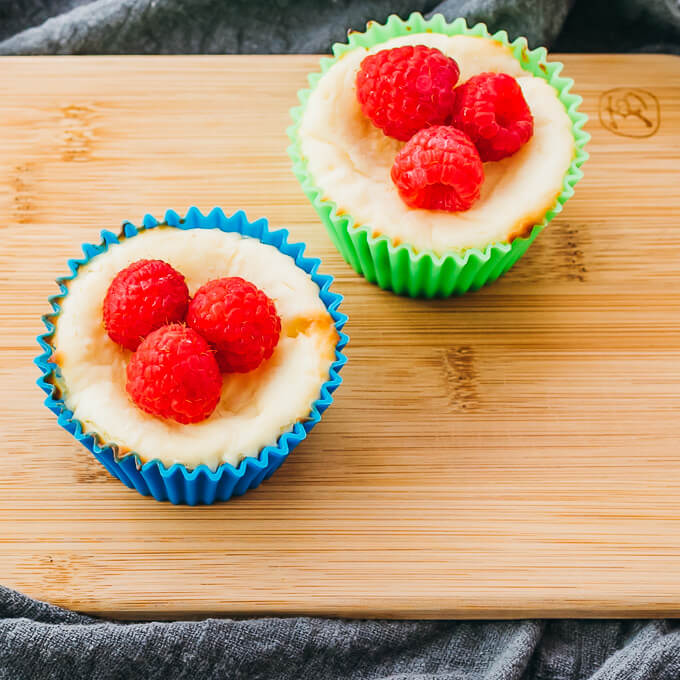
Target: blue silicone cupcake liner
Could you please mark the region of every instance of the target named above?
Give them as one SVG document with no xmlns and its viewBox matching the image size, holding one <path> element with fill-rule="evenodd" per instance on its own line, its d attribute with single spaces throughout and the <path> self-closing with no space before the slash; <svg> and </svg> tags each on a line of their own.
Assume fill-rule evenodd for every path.
<svg viewBox="0 0 680 680">
<path fill-rule="evenodd" d="M 304 257 L 305 243 L 288 243 L 288 230 L 270 231 L 265 218 L 250 222 L 242 210 L 228 217 L 220 208 L 215 208 L 206 216 L 193 206 L 183 218 L 170 209 L 162 222 L 147 214 L 140 229 L 125 221 L 120 237 L 106 230 L 101 232 L 102 240 L 99 245 L 82 244 L 84 257 L 67 261 L 71 273 L 56 280 L 61 292 L 48 298 L 53 312 L 42 317 L 47 330 L 36 338 L 43 351 L 35 360 L 42 374 L 37 383 L 47 394 L 44 404 L 58 417 L 58 423 L 88 449 L 113 476 L 145 496 L 153 496 L 156 500 L 188 505 L 211 504 L 216 501 L 225 501 L 256 487 L 276 471 L 291 452 L 320 420 L 322 414 L 333 401 L 332 394 L 342 382 L 339 372 L 347 360 L 342 351 L 349 337 L 341 331 L 348 317 L 337 310 L 343 298 L 330 290 L 333 277 L 318 273 L 320 259 Z M 314 401 L 307 419 L 294 425 L 292 430 L 281 435 L 276 443 L 263 448 L 258 455 L 245 457 L 237 467 L 225 462 L 214 471 L 205 465 L 190 469 L 178 463 L 168 468 L 157 458 L 144 463 L 134 451 L 119 458 L 116 443 L 102 441 L 97 433 L 85 431 L 81 422 L 75 419 L 72 411 L 67 408 L 54 383 L 58 368 L 52 361 L 53 349 L 51 341 L 55 328 L 55 320 L 61 312 L 60 303 L 68 293 L 66 282 L 77 276 L 79 268 L 123 238 L 132 238 L 142 230 L 154 228 L 160 225 L 184 229 L 219 229 L 226 232 L 235 232 L 273 246 L 293 259 L 296 265 L 306 272 L 319 287 L 320 297 L 334 321 L 339 337 L 336 347 L 335 360 L 330 367 L 329 378 L 321 387 L 319 398 Z"/>
</svg>

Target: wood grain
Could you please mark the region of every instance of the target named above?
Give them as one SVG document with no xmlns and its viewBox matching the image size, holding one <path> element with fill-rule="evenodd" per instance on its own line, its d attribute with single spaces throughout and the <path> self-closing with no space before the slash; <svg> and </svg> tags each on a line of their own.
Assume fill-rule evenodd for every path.
<svg viewBox="0 0 680 680">
<path fill-rule="evenodd" d="M 290 171 L 284 132 L 297 90 L 316 66 L 316 57 L 102 57 L 4 58 L 0 61 L 0 328 L 0 579 L 34 597 L 87 612 L 139 618 L 232 614 L 299 613 L 381 617 L 680 616 L 680 163 L 680 59 L 668 56 L 571 56 L 563 59 L 590 116 L 591 158 L 575 197 L 511 273 L 491 287 L 459 299 L 429 302 L 398 298 L 365 282 L 342 263 Z M 66 261 L 103 228 L 190 205 L 244 210 L 292 231 L 335 277 L 351 322 L 345 381 L 325 419 L 273 479 L 254 492 L 228 504 L 192 509 L 155 503 L 116 483 L 55 423 L 35 385 L 38 321 Z M 642 88 L 653 100 L 623 98 L 628 116 L 613 116 L 602 93 L 617 88 Z M 659 101 L 659 129 L 644 137 L 656 124 L 654 106 L 640 109 L 639 101 Z"/>
</svg>

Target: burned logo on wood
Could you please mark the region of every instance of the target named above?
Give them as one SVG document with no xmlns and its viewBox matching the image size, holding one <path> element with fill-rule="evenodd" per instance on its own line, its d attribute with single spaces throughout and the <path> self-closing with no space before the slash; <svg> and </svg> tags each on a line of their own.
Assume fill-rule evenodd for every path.
<svg viewBox="0 0 680 680">
<path fill-rule="evenodd" d="M 635 88 L 615 88 L 602 93 L 600 97 L 599 108 L 599 116 L 601 124 L 612 133 L 622 136 L 640 138 L 652 136 L 658 130 L 660 122 L 660 111 L 659 102 L 656 96 L 650 92 Z"/>
</svg>

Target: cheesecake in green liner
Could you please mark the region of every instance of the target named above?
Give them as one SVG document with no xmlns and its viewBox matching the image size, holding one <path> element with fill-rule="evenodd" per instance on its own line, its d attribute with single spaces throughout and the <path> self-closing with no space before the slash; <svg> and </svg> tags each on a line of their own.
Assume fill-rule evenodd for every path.
<svg viewBox="0 0 680 680">
<path fill-rule="evenodd" d="M 586 158 L 583 148 L 588 137 L 581 129 L 586 117 L 576 110 L 581 99 L 569 93 L 571 81 L 558 76 L 562 64 L 546 62 L 544 49 L 529 51 L 523 38 L 509 44 L 504 33 L 490 36 L 482 24 L 469 29 L 461 19 L 449 24 L 439 16 L 427 21 L 417 14 L 404 22 L 392 16 L 385 26 L 374 24 L 363 34 L 352 33 L 348 45 L 334 45 L 335 58 L 322 60 L 322 73 L 309 77 L 312 88 L 299 94 L 303 105 L 292 111 L 296 123 L 290 130 L 295 173 L 345 259 L 369 280 L 400 293 L 416 296 L 446 296 L 477 288 L 501 276 L 525 251 L 532 240 L 562 207 L 582 174 L 579 168 Z M 406 45 L 427 45 L 455 59 L 461 71 L 459 84 L 483 72 L 504 73 L 516 77 L 534 119 L 534 135 L 518 152 L 504 160 L 484 163 L 484 179 L 479 200 L 469 210 L 457 213 L 408 207 L 401 198 L 389 175 L 395 157 L 405 143 L 387 136 L 364 116 L 357 100 L 355 88 L 356 75 L 365 56 L 381 50 Z"/>
</svg>

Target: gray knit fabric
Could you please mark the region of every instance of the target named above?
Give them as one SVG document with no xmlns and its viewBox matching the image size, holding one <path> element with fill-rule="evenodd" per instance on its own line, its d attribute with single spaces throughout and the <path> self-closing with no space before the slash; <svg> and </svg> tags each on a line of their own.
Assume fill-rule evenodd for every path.
<svg viewBox="0 0 680 680">
<path fill-rule="evenodd" d="M 673 680 L 680 678 L 680 622 L 557 621 L 459 622 L 350 621 L 304 618 L 152 623 L 107 623 L 40 603 L 0 587 L 0 680 L 107 680 L 111 679 L 188 680 L 544 680 Z"/>
<path fill-rule="evenodd" d="M 348 28 L 361 29 L 369 19 L 383 21 L 393 12 L 405 18 L 411 11 L 440 12 L 449 18 L 464 16 L 471 21 L 486 21 L 492 29 L 505 28 L 511 36 L 526 35 L 531 46 L 556 44 L 562 50 L 586 51 L 677 50 L 680 43 L 680 0 L 304 0 L 0 0 L 0 54 L 171 53 L 307 53 L 326 52 L 332 42 L 344 40 Z"/>
<path fill-rule="evenodd" d="M 580 621 L 449 622 L 351 621 L 299 618 L 157 623 L 117 623 L 100 621 L 34 601 L 0 586 L 0 680 L 211 679 L 370 680 L 680 680 L 680 625 L 672 622 Z M 532 45 L 546 44 L 565 51 L 680 51 L 680 0 L 513 0 L 325 0 L 0 0 L 0 54 L 127 53 L 242 53 L 326 52 L 333 41 L 343 40 L 348 27 L 361 28 L 368 19 L 384 20 L 391 12 L 406 17 L 411 11 L 442 12 L 446 17 L 466 16 L 471 22 L 485 20 L 492 29 L 505 28 L 511 36 L 526 35 Z"/>
</svg>

